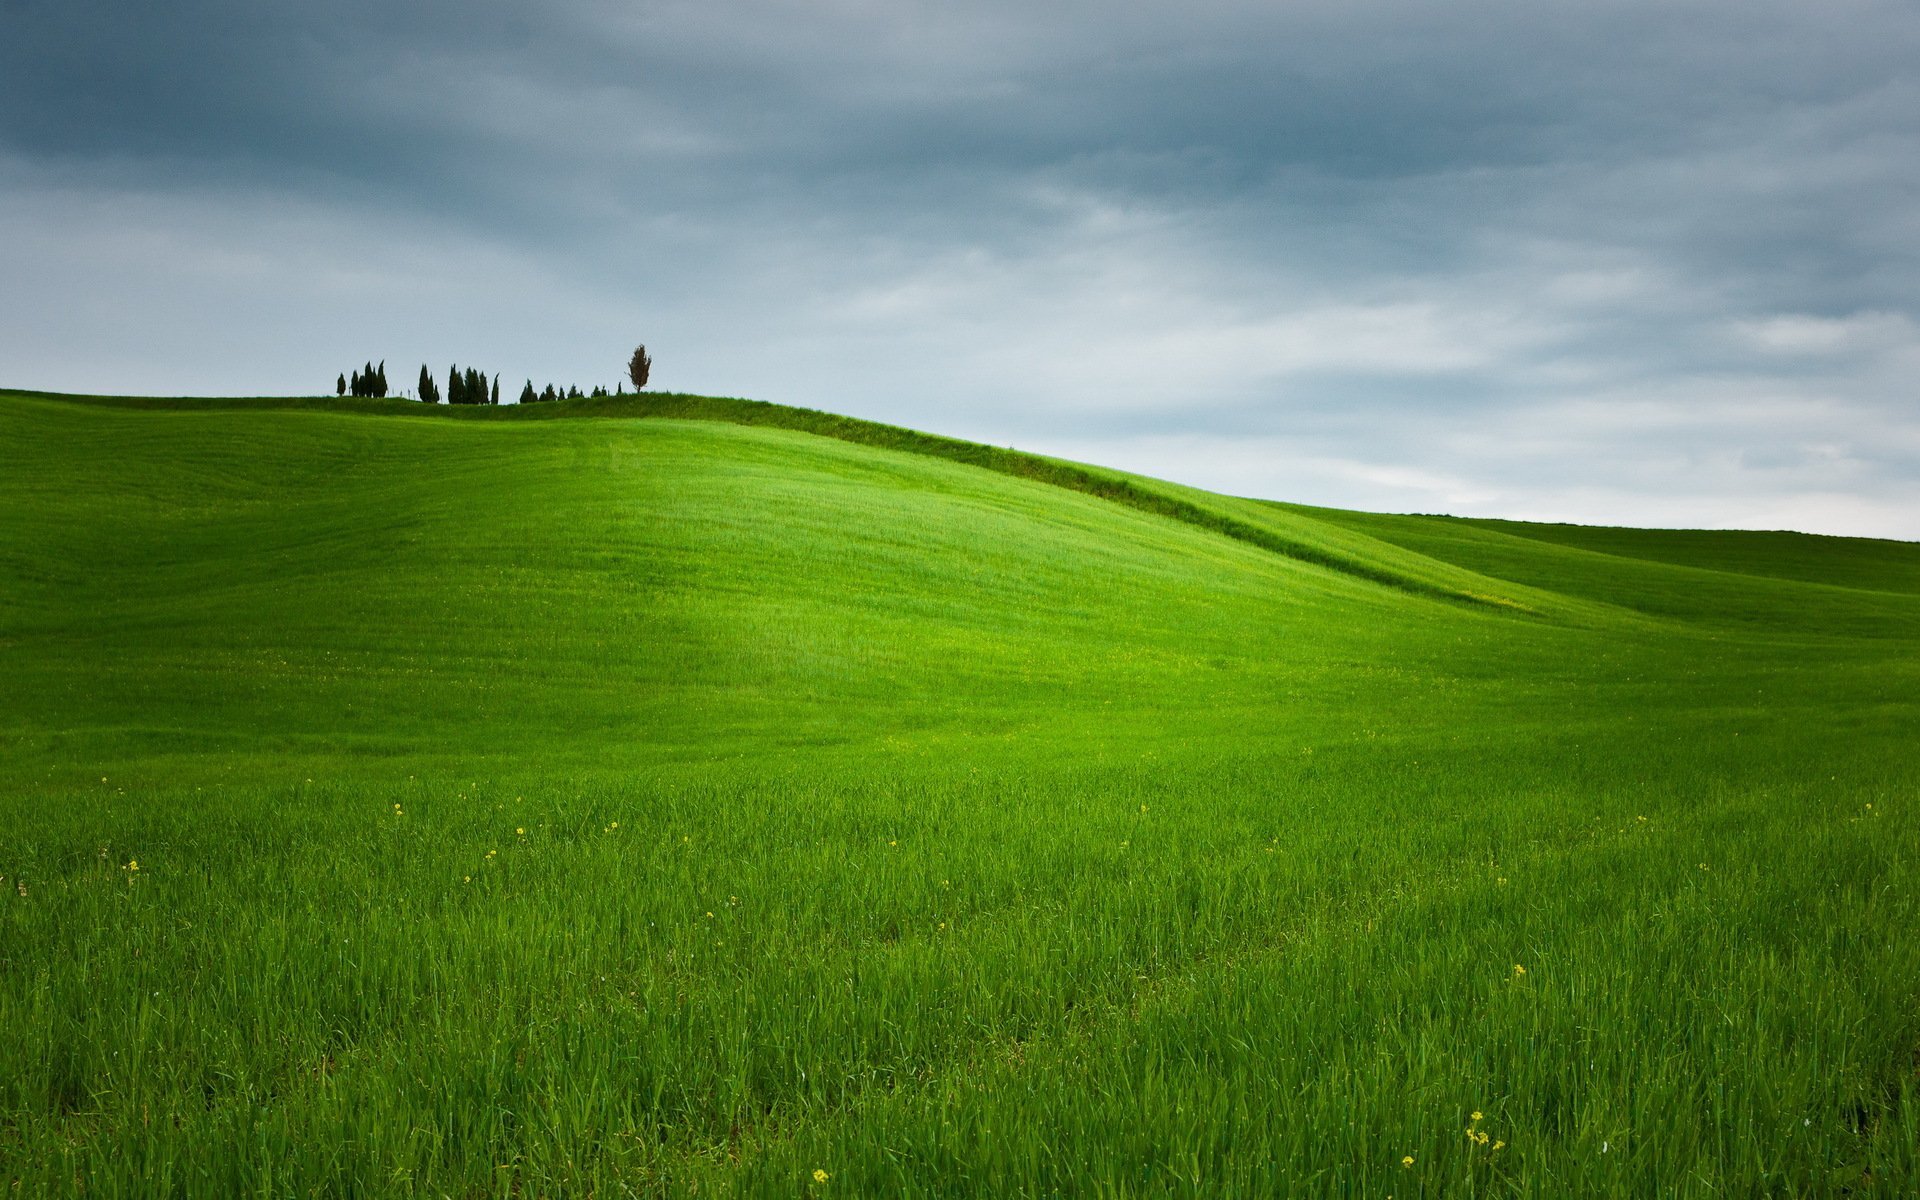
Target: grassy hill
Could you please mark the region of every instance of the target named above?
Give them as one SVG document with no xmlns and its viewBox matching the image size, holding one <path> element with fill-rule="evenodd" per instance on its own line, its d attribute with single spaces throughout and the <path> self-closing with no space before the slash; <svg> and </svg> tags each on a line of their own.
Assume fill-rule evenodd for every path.
<svg viewBox="0 0 1920 1200">
<path fill-rule="evenodd" d="M 23 1194 L 813 1195 L 1901 1195 L 1920 1174 L 1920 545 L 1782 534 L 1670 533 L 1347 513 L 1229 498 L 1126 474 L 777 406 L 679 395 L 466 411 L 387 401 L 128 400 L 0 393 L 0 1175 Z"/>
</svg>

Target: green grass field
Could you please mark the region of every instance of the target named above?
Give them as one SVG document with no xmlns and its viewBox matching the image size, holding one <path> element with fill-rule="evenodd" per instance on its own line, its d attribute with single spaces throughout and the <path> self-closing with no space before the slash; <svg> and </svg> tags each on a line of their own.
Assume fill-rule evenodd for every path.
<svg viewBox="0 0 1920 1200">
<path fill-rule="evenodd" d="M 0 394 L 0 1195 L 210 1196 L 1914 1196 L 1920 1175 L 1920 545 L 1787 534 L 1658 532 L 1360 514 L 1258 502 L 783 408 L 677 396 L 456 413 L 397 402 L 112 401 Z"/>
</svg>

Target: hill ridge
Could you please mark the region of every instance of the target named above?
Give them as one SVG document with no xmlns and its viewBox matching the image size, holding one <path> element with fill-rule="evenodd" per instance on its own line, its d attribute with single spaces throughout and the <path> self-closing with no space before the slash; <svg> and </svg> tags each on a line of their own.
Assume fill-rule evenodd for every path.
<svg viewBox="0 0 1920 1200">
<path fill-rule="evenodd" d="M 1086 464 L 808 408 L 742 398 L 656 392 L 544 402 L 538 405 L 463 406 L 427 405 L 402 399 L 311 397 L 218 398 L 99 396 L 7 389 L 9 395 L 130 409 L 196 411 L 244 409 L 287 409 L 482 420 L 532 420 L 596 418 L 703 420 L 792 431 L 955 462 L 1076 492 L 1214 532 L 1280 556 L 1430 599 L 1531 615 L 1536 610 L 1518 600 L 1429 581 L 1312 544 L 1142 483 L 1138 477 Z"/>
</svg>

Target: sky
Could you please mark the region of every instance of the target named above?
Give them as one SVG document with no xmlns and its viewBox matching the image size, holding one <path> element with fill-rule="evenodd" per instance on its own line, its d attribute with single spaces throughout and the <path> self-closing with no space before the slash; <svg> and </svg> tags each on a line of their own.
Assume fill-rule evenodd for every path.
<svg viewBox="0 0 1920 1200">
<path fill-rule="evenodd" d="M 1673 527 L 1780 528 L 1920 540 L 1920 8 L 1911 0 L 1347 0 L 1128 2 L 957 0 L 565 0 L 282 3 L 278 0 L 0 0 L 0 385 L 101 394 L 316 394 L 358 362 L 383 360 L 396 383 L 458 361 L 521 382 L 612 386 L 636 342 L 654 355 L 653 387 L 803 405 L 1130 469 L 1232 493 L 1352 508 Z"/>
</svg>

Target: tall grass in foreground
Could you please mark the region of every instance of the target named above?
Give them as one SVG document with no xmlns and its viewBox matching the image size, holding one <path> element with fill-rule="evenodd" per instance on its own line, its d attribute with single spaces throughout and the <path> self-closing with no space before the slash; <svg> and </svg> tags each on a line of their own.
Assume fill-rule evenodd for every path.
<svg viewBox="0 0 1920 1200">
<path fill-rule="evenodd" d="M 22 1190 L 134 1195 L 306 1191 L 500 1195 L 675 1190 L 792 1194 L 819 1168 L 843 1194 L 1407 1194 L 1900 1194 L 1916 1176 L 1914 981 L 1920 979 L 1914 806 L 1879 777 L 1809 780 L 1793 761 L 1600 792 L 1556 788 L 1549 758 L 1519 753 L 1421 775 L 1376 754 L 1324 754 L 1319 774 L 1255 757 L 1112 772 L 874 780 L 831 762 L 782 780 L 696 774 L 557 783 L 462 781 L 68 800 L 42 827 L 0 912 L 7 962 L 0 1008 L 0 1110 L 11 1114 L 0 1153 Z M 1388 793 L 1389 809 L 1332 801 Z"/>
<path fill-rule="evenodd" d="M 305 413 L 93 413 L 35 403 L 0 412 L 22 456 L 0 489 L 0 560 L 0 1187 L 21 1195 L 1907 1196 L 1920 1171 L 1920 786 L 1911 594 L 1617 561 L 1480 530 L 1454 552 L 1538 590 L 1554 620 L 1429 600 L 1025 481 L 785 433 L 676 424 L 399 422 Z M 1419 523 L 1380 530 L 1435 551 L 1441 534 Z"/>
</svg>

